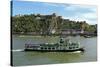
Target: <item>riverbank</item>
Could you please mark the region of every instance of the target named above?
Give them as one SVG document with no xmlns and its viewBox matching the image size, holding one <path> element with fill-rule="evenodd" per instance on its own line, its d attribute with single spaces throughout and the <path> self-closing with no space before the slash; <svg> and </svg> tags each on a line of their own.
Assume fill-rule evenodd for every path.
<svg viewBox="0 0 100 67">
<path fill-rule="evenodd" d="M 58 35 L 59 38 L 63 37 L 64 38 L 70 36 L 79 36 L 87 38 L 96 37 L 98 36 L 95 34 L 90 35 L 88 34 L 54 34 L 48 35 L 36 34 L 20 34 L 16 33 L 18 34 L 11 34 L 13 35 L 21 37 L 35 37 L 33 36 L 40 37 L 57 37 Z"/>
</svg>

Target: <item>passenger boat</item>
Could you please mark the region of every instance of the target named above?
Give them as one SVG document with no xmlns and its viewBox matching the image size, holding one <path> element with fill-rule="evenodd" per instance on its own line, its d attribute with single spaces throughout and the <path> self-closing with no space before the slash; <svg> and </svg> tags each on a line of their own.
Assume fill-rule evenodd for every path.
<svg viewBox="0 0 100 67">
<path fill-rule="evenodd" d="M 74 43 L 69 41 L 69 39 L 65 40 L 64 40 L 62 37 L 58 43 L 48 43 L 34 44 L 25 44 L 25 49 L 23 50 L 28 51 L 33 51 L 46 52 L 72 52 L 79 51 L 83 52 L 84 50 L 84 48 L 80 46 L 80 43 Z"/>
</svg>

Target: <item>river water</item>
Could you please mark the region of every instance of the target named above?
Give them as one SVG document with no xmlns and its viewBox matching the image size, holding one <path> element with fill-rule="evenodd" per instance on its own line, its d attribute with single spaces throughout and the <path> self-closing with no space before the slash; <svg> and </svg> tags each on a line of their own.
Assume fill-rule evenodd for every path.
<svg viewBox="0 0 100 67">
<path fill-rule="evenodd" d="M 23 51 L 25 43 L 46 43 L 44 42 L 53 43 L 57 43 L 55 42 L 59 41 L 59 37 L 56 36 L 56 37 L 51 36 L 53 37 L 47 36 L 49 37 L 34 36 L 17 36 L 13 35 L 12 42 L 12 48 L 13 46 L 12 53 L 13 57 L 12 58 L 12 62 L 14 66 L 20 66 L 31 65 L 35 65 L 50 64 L 65 63 L 69 63 L 80 62 L 84 62 L 97 61 L 97 37 L 90 38 L 86 38 L 78 36 L 73 37 L 69 36 L 65 38 L 68 39 L 66 38 L 70 39 L 73 42 L 80 42 L 81 46 L 84 46 L 85 52 L 83 53 L 74 53 L 68 52 L 70 53 L 66 52 L 41 52 L 43 53 L 39 52 L 25 52 Z"/>
</svg>

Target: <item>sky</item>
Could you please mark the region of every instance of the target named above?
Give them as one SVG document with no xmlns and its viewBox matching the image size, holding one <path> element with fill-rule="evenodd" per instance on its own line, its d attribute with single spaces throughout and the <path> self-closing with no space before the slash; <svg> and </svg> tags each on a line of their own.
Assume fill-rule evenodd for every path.
<svg viewBox="0 0 100 67">
<path fill-rule="evenodd" d="M 97 19 L 98 21 L 97 16 L 97 6 L 89 5 L 79 5 L 73 4 L 59 3 L 54 3 L 42 2 L 28 1 L 13 1 L 12 10 L 12 15 L 14 16 L 20 14 L 22 15 L 27 14 L 41 14 L 46 15 L 54 13 L 58 14 L 56 15 L 58 16 L 62 16 L 62 18 L 67 19 L 73 20 L 76 21 L 85 21 L 90 24 L 97 24 Z"/>
</svg>

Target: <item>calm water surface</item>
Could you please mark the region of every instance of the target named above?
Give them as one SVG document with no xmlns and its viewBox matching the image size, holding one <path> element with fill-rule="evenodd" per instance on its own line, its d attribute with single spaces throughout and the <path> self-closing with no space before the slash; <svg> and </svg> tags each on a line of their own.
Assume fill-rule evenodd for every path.
<svg viewBox="0 0 100 67">
<path fill-rule="evenodd" d="M 81 46 L 84 46 L 85 48 L 85 52 L 83 53 L 76 53 L 60 52 L 42 52 L 44 53 L 38 52 L 25 52 L 23 51 L 25 43 L 46 43 L 44 42 L 53 43 L 57 43 L 55 42 L 59 41 L 59 37 L 55 36 L 57 37 L 49 37 L 33 36 L 15 36 L 14 34 L 13 39 L 12 43 L 13 41 L 12 47 L 13 45 L 13 51 L 12 49 L 13 53 L 13 61 L 12 61 L 14 66 L 20 66 L 29 65 L 33 65 L 48 64 L 62 63 L 66 63 L 81 62 L 96 61 L 97 59 L 97 37 L 90 38 L 86 38 L 78 36 L 72 37 L 70 36 L 65 38 L 69 38 L 72 42 L 80 42 Z"/>
</svg>

